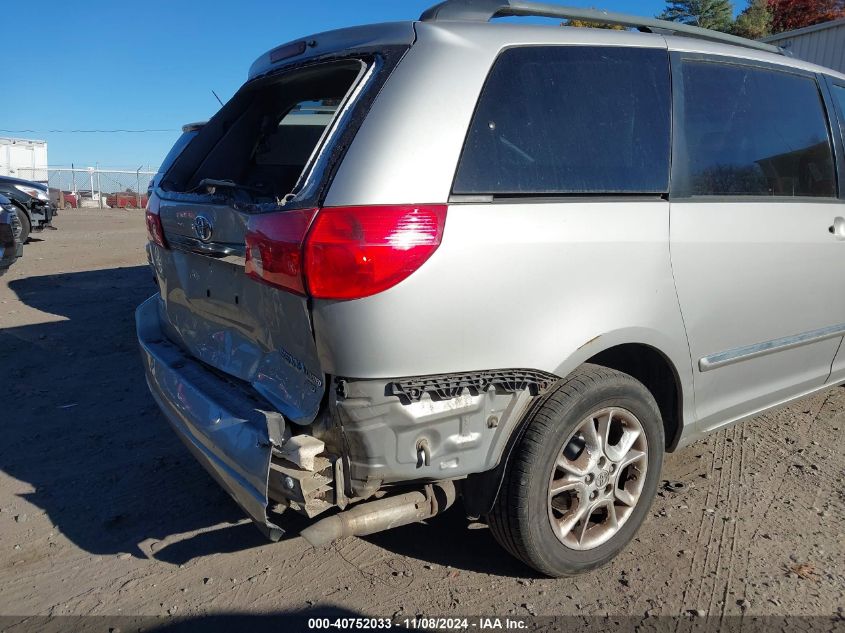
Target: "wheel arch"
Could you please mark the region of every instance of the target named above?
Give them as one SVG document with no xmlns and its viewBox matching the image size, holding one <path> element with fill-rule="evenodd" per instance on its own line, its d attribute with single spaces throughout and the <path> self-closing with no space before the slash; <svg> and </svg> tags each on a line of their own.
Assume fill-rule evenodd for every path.
<svg viewBox="0 0 845 633">
<path fill-rule="evenodd" d="M 32 226 L 32 217 L 30 209 L 15 199 L 10 199 L 10 201 L 18 210 L 23 211 Z"/>
<path fill-rule="evenodd" d="M 665 350 L 672 349 L 672 344 L 659 333 L 649 330 L 638 329 L 634 338 L 628 330 L 597 336 L 587 341 L 560 366 L 555 374 L 564 378 L 586 363 L 598 365 L 626 373 L 641 382 L 654 396 L 663 419 L 666 452 L 673 452 L 681 444 L 686 423 L 692 424 L 692 384 L 691 367 L 688 350 L 684 344 L 671 355 Z M 467 516 L 476 517 L 486 514 L 498 495 L 506 465 L 513 449 L 522 435 L 531 411 L 543 397 L 539 397 L 521 413 L 521 417 L 510 433 L 496 468 L 468 477 L 461 485 Z M 672 356 L 684 358 L 686 364 L 673 360 Z"/>
<path fill-rule="evenodd" d="M 672 452 L 679 446 L 686 426 L 694 423 L 692 365 L 686 340 L 677 341 L 658 330 L 638 327 L 623 329 L 595 336 L 582 345 L 563 362 L 554 373 L 562 377 L 568 376 L 584 363 L 592 363 L 629 374 L 644 384 L 658 403 L 663 419 L 666 438 L 666 452 Z"/>
<path fill-rule="evenodd" d="M 677 369 L 667 356 L 654 347 L 637 343 L 617 345 L 602 351 L 590 358 L 586 362 L 622 372 L 632 376 L 644 385 L 654 397 L 660 410 L 666 439 L 665 451 L 673 452 L 678 445 L 684 425 L 683 420 L 683 402 L 684 392 Z"/>
</svg>

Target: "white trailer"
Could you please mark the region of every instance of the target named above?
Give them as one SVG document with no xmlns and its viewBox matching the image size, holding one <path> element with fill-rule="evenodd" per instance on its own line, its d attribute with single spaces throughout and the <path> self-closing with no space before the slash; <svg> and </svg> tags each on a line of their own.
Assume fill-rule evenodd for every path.
<svg viewBox="0 0 845 633">
<path fill-rule="evenodd" d="M 40 140 L 21 139 L 0 137 L 0 175 L 47 183 L 48 177 L 48 165 L 47 142 Z"/>
</svg>

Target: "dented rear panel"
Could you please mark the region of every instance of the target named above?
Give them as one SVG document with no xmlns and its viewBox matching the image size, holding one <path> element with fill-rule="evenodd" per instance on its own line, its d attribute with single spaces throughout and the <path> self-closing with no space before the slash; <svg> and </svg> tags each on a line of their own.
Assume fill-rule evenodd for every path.
<svg viewBox="0 0 845 633">
<path fill-rule="evenodd" d="M 166 250 L 151 244 L 149 255 L 161 290 L 157 306 L 166 336 L 199 361 L 251 386 L 290 421 L 307 424 L 316 416 L 323 395 L 325 379 L 318 360 L 306 300 L 302 297 L 276 289 L 251 279 L 245 275 L 243 265 L 236 256 L 220 259 L 176 249 Z M 208 209 L 190 210 L 180 206 L 181 213 L 208 213 Z"/>
</svg>

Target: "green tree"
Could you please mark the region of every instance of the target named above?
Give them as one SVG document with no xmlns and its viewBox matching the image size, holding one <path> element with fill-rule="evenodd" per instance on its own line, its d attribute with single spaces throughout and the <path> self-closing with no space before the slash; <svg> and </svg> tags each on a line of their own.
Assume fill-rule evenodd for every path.
<svg viewBox="0 0 845 633">
<path fill-rule="evenodd" d="M 773 13 L 770 7 L 769 0 L 749 0 L 748 6 L 737 18 L 732 30 L 733 34 L 750 39 L 758 40 L 772 34 Z"/>
<path fill-rule="evenodd" d="M 560 26 L 591 28 L 596 28 L 612 30 L 626 30 L 624 26 L 620 25 L 601 23 L 597 23 L 574 19 L 564 21 Z"/>
<path fill-rule="evenodd" d="M 733 7 L 730 0 L 667 0 L 666 10 L 657 18 L 725 32 L 730 31 L 733 23 Z"/>
</svg>

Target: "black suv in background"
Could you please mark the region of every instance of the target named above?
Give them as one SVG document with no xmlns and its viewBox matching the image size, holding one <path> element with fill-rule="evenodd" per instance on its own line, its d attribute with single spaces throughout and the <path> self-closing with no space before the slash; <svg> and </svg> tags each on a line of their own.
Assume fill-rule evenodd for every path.
<svg viewBox="0 0 845 633">
<path fill-rule="evenodd" d="M 24 244 L 21 240 L 22 226 L 18 216 L 18 212 L 11 202 L 7 197 L 0 195 L 0 277 L 4 274 L 9 268 L 22 254 Z"/>
<path fill-rule="evenodd" d="M 21 224 L 21 243 L 25 243 L 32 231 L 39 231 L 50 225 L 56 210 L 50 199 L 47 185 L 16 178 L 4 176 L 0 176 L 0 194 L 10 199 L 12 204 L 16 207 Z"/>
</svg>

